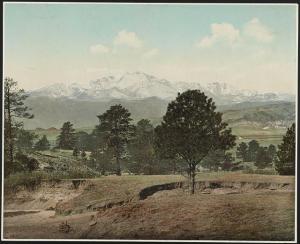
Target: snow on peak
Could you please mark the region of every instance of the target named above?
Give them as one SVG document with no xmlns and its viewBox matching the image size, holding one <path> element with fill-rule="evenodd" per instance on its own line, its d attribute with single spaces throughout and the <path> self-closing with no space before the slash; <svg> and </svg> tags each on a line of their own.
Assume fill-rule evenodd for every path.
<svg viewBox="0 0 300 244">
<path fill-rule="evenodd" d="M 84 87 L 77 83 L 57 83 L 31 92 L 31 95 L 38 96 L 63 97 L 76 99 L 95 100 L 126 99 L 141 99 L 151 97 L 158 97 L 164 99 L 170 100 L 175 98 L 178 92 L 183 92 L 189 89 L 198 89 L 205 92 L 207 96 L 212 97 L 217 103 L 222 104 L 235 103 L 247 101 L 272 101 L 285 100 L 290 101 L 294 99 L 294 96 L 289 94 L 265 93 L 259 93 L 255 91 L 244 90 L 240 90 L 224 82 L 212 82 L 203 87 L 200 83 L 176 82 L 171 82 L 165 79 L 160 79 L 154 76 L 141 72 L 136 72 L 130 73 L 128 72 L 119 78 L 111 76 L 102 77 L 96 80 L 93 80 L 88 83 L 88 87 Z"/>
</svg>

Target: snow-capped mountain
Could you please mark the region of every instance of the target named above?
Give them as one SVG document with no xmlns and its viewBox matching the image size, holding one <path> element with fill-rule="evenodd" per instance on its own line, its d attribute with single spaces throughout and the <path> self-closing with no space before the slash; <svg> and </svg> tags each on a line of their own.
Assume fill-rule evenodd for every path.
<svg viewBox="0 0 300 244">
<path fill-rule="evenodd" d="M 142 99 L 152 97 L 157 97 L 166 100 L 170 100 L 175 98 L 178 92 L 182 92 L 188 89 L 199 89 L 205 92 L 207 96 L 212 97 L 217 104 L 226 104 L 250 101 L 278 101 L 282 100 L 287 101 L 294 101 L 294 96 L 289 94 L 271 93 L 261 93 L 254 91 L 244 90 L 240 90 L 226 83 L 213 82 L 203 87 L 200 83 L 173 82 L 140 72 L 135 72 L 133 73 L 127 73 L 119 78 L 112 76 L 104 77 L 89 82 L 88 86 L 85 87 L 77 83 L 66 84 L 64 83 L 58 83 L 45 87 L 30 92 L 31 96 L 63 97 L 72 99 L 87 100 L 101 100 L 108 101 L 112 99 L 122 99 L 129 100 Z"/>
<path fill-rule="evenodd" d="M 31 96 L 44 96 L 51 97 L 55 98 L 60 97 L 74 98 L 81 99 L 88 96 L 88 89 L 84 88 L 80 84 L 76 83 L 67 84 L 63 83 L 56 83 L 49 86 L 38 89 L 31 92 L 30 93 Z"/>
</svg>

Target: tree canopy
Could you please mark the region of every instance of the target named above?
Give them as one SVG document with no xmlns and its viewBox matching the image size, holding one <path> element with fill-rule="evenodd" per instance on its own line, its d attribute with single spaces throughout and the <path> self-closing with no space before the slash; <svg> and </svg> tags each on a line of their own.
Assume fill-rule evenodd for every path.
<svg viewBox="0 0 300 244">
<path fill-rule="evenodd" d="M 101 137 L 102 139 L 102 143 L 106 144 L 105 148 L 108 147 L 113 149 L 113 154 L 116 159 L 116 174 L 121 176 L 121 167 L 120 160 L 126 156 L 126 148 L 128 142 L 131 138 L 133 130 L 133 126 L 129 123 L 132 121 L 131 116 L 128 110 L 121 105 L 117 104 L 110 107 L 106 112 L 101 115 L 97 116 L 99 119 L 99 125 L 96 126 L 95 132 L 96 136 Z"/>
<path fill-rule="evenodd" d="M 13 171 L 13 167 L 12 167 L 14 159 L 15 143 L 18 133 L 19 129 L 23 128 L 23 123 L 17 118 L 24 118 L 29 119 L 33 118 L 33 114 L 30 113 L 30 108 L 25 105 L 24 102 L 28 96 L 23 89 L 18 88 L 18 83 L 11 78 L 6 77 L 4 81 L 4 166 L 5 176 L 9 175 Z"/>
<path fill-rule="evenodd" d="M 286 133 L 287 134 L 283 137 L 283 141 L 278 147 L 277 158 L 275 162 L 275 166 L 277 171 L 282 175 L 294 175 L 295 173 L 295 123 L 293 123 L 290 128 L 289 127 Z"/>
<path fill-rule="evenodd" d="M 198 165 L 208 154 L 210 152 L 218 149 L 227 150 L 235 145 L 235 136 L 231 134 L 231 128 L 227 129 L 227 123 L 222 122 L 222 113 L 214 111 L 216 110 L 215 103 L 202 92 L 199 90 L 188 90 L 180 94 L 179 92 L 177 98 L 168 105 L 167 111 L 163 118 L 161 125 L 157 126 L 155 130 L 156 136 L 156 147 L 161 157 L 178 157 L 184 159 L 188 166 L 190 176 L 192 183 L 191 193 L 194 193 L 194 186 L 196 165 Z"/>
<path fill-rule="evenodd" d="M 48 150 L 50 148 L 50 144 L 45 134 L 44 136 L 43 134 L 42 138 L 37 141 L 35 145 L 35 149 L 38 150 L 42 151 L 44 150 Z"/>
<path fill-rule="evenodd" d="M 57 143 L 59 148 L 64 149 L 73 149 L 76 142 L 75 129 L 73 128 L 73 124 L 70 122 L 68 121 L 64 123 L 61 129 L 60 135 L 57 138 Z"/>
</svg>

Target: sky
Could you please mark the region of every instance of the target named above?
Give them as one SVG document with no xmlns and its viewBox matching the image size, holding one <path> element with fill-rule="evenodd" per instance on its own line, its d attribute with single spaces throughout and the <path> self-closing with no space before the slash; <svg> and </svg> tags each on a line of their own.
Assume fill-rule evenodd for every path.
<svg viewBox="0 0 300 244">
<path fill-rule="evenodd" d="M 139 71 L 172 81 L 198 82 L 204 85 L 211 82 L 225 82 L 238 88 L 270 92 L 281 92 L 296 93 L 297 79 L 297 5 L 264 5 L 194 4 L 190 5 L 176 4 L 44 4 L 6 3 L 4 7 L 4 75 L 14 78 L 25 89 L 31 90 L 59 82 L 87 84 L 91 80 L 110 75 L 120 76 L 125 73 Z"/>
</svg>

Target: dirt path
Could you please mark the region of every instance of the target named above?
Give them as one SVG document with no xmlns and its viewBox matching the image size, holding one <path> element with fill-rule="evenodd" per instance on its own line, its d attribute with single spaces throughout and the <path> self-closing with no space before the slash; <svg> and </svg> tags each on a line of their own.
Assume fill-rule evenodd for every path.
<svg viewBox="0 0 300 244">
<path fill-rule="evenodd" d="M 91 216 L 96 214 L 95 212 L 91 212 L 82 214 L 67 216 L 56 216 L 54 211 L 40 211 L 40 212 L 4 218 L 4 238 L 11 239 L 72 239 L 78 237 L 78 233 L 82 231 L 85 227 L 89 226 L 89 222 L 91 221 Z M 60 224 L 66 221 L 70 224 L 72 230 L 68 233 L 60 232 L 59 229 Z"/>
</svg>

